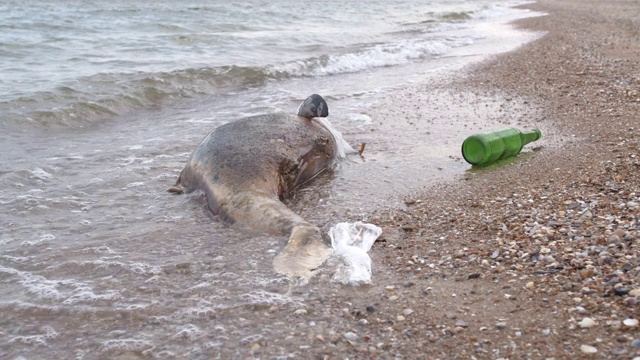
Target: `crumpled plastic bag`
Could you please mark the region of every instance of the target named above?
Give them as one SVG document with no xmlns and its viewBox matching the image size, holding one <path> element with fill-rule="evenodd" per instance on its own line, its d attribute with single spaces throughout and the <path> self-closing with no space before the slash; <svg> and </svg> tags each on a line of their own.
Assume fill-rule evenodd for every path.
<svg viewBox="0 0 640 360">
<path fill-rule="evenodd" d="M 357 151 L 350 146 L 344 139 L 341 133 L 325 118 L 319 117 L 321 118 L 313 118 L 314 121 L 316 121 L 324 127 L 331 133 L 335 140 L 336 144 L 336 154 L 338 158 L 345 158 L 347 154 L 357 153 Z"/>
<path fill-rule="evenodd" d="M 371 284 L 372 271 L 371 266 L 371 259 L 367 253 L 369 251 L 376 240 L 382 233 L 382 229 L 376 225 L 360 222 L 350 223 L 342 222 L 331 228 L 328 233 L 331 239 L 331 244 L 334 251 L 334 256 L 341 258 L 341 262 L 338 266 L 331 280 L 346 285 L 352 285 Z"/>
</svg>

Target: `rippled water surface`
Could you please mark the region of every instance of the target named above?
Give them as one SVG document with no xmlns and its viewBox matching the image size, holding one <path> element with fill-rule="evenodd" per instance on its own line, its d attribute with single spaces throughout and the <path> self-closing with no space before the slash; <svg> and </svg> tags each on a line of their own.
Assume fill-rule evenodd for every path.
<svg viewBox="0 0 640 360">
<path fill-rule="evenodd" d="M 469 168 L 457 156 L 461 129 L 479 129 L 483 120 L 469 105 L 492 100 L 441 90 L 421 103 L 412 102 L 411 90 L 423 82 L 437 83 L 470 63 L 513 48 L 536 36 L 513 31 L 504 22 L 533 14 L 511 8 L 512 1 L 366 1 L 334 1 L 135 2 L 117 1 L 5 1 L 0 4 L 0 273 L 0 358 L 109 358 L 121 354 L 161 357 L 190 353 L 193 359 L 213 354 L 234 356 L 236 344 L 249 344 L 261 337 L 287 330 L 256 318 L 237 318 L 238 309 L 300 306 L 324 286 L 322 281 L 304 291 L 290 292 L 288 281 L 272 272 L 271 261 L 286 239 L 225 227 L 207 213 L 202 194 L 174 196 L 167 193 L 195 146 L 209 131 L 240 116 L 283 110 L 292 112 L 307 95 L 318 92 L 328 99 L 331 121 L 354 146 L 366 141 L 365 158 L 353 157 L 316 179 L 290 202 L 290 206 L 326 231 L 330 225 L 349 219 L 366 221 L 370 210 L 402 204 L 402 196 L 410 190 L 453 178 Z M 433 116 L 417 118 L 415 108 L 432 106 Z"/>
</svg>

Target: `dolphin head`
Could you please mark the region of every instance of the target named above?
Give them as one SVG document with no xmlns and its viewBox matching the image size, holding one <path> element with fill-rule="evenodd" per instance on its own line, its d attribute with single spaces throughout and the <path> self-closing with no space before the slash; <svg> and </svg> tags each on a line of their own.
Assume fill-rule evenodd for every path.
<svg viewBox="0 0 640 360">
<path fill-rule="evenodd" d="M 306 99 L 302 102 L 298 109 L 298 116 L 304 117 L 310 119 L 316 117 L 328 117 L 328 106 L 326 102 L 323 97 L 317 94 L 312 94 Z"/>
</svg>

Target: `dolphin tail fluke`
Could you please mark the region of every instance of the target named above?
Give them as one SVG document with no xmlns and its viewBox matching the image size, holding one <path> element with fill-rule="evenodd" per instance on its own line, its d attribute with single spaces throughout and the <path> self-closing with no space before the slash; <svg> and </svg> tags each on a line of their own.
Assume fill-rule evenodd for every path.
<svg viewBox="0 0 640 360">
<path fill-rule="evenodd" d="M 278 255 L 274 258 L 273 262 L 274 270 L 279 273 L 287 276 L 290 278 L 297 278 L 308 279 L 313 276 L 313 271 L 322 265 L 334 251 L 322 241 L 319 228 L 311 225 L 301 225 L 293 228 L 288 243 Z"/>
<path fill-rule="evenodd" d="M 251 228 L 289 237 L 287 244 L 275 258 L 273 263 L 275 271 L 290 277 L 310 278 L 313 273 L 332 253 L 332 249 L 323 242 L 319 228 L 309 223 L 291 210 L 283 203 L 276 198 L 252 192 L 231 193 L 222 189 L 218 186 L 218 191 L 207 191 L 207 198 L 211 194 L 227 194 L 224 199 L 216 199 L 220 210 L 220 215 L 225 215 L 237 223 Z"/>
</svg>

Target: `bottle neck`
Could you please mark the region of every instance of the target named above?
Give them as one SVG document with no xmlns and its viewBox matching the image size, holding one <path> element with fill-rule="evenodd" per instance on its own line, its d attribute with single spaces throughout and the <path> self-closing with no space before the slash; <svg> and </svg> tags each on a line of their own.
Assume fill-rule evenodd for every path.
<svg viewBox="0 0 640 360">
<path fill-rule="evenodd" d="M 541 138 L 541 131 L 537 129 L 532 129 L 534 130 L 524 131 L 522 133 L 522 137 L 521 135 L 522 140 L 522 144 L 523 146 L 527 144 L 535 141 Z"/>
</svg>

